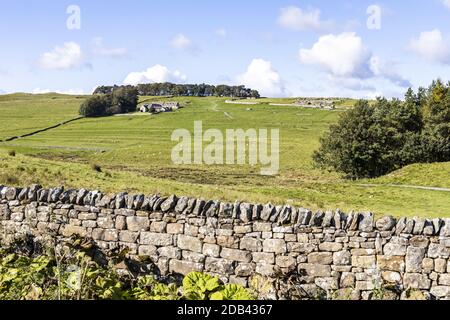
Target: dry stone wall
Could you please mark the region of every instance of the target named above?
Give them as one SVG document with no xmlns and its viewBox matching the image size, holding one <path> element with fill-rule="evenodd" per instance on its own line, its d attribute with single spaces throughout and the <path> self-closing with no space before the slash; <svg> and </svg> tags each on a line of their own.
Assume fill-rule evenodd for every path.
<svg viewBox="0 0 450 320">
<path fill-rule="evenodd" d="M 150 257 L 162 274 L 177 273 L 184 274 L 194 271 L 202 271 L 218 276 L 224 281 L 248 286 L 250 281 L 256 274 L 272 279 L 288 274 L 297 274 L 297 288 L 312 295 L 320 289 L 335 294 L 347 294 L 350 299 L 369 299 L 382 283 L 391 285 L 404 295 L 412 289 L 421 291 L 431 298 L 450 299 L 450 219 L 395 218 L 387 216 L 375 221 L 373 213 L 343 212 L 339 211 L 315 212 L 302 208 L 244 203 L 230 203 L 172 196 L 168 197 L 121 194 L 103 194 L 99 191 L 52 189 L 43 189 L 38 184 L 26 188 L 0 187 L 0 240 L 3 245 L 10 243 L 16 238 L 28 234 L 38 238 L 46 234 L 54 234 L 61 239 L 67 239 L 74 235 L 91 239 L 102 249 L 129 248 L 131 255 Z M 281 298 L 280 288 L 274 287 L 271 298 Z"/>
</svg>

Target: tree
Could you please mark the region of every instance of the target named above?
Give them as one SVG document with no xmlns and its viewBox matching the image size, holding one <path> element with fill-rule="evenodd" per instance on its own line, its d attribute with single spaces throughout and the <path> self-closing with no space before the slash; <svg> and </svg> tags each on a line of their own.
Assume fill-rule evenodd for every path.
<svg viewBox="0 0 450 320">
<path fill-rule="evenodd" d="M 96 88 L 93 93 L 94 95 L 99 94 L 111 94 L 113 90 L 113 87 L 104 86 L 100 86 Z"/>
<path fill-rule="evenodd" d="M 108 95 L 104 95 L 102 94 L 100 95 L 95 95 L 86 100 L 81 104 L 79 112 L 81 116 L 88 117 L 96 117 L 103 116 L 106 114 L 106 110 L 109 106 L 109 100 Z"/>
<path fill-rule="evenodd" d="M 167 95 L 182 96 L 195 96 L 199 97 L 218 96 L 220 97 L 225 96 L 242 98 L 259 97 L 259 92 L 245 87 L 246 86 L 232 86 L 222 85 L 216 86 L 205 84 L 176 84 L 165 82 L 167 83 L 161 83 L 139 84 L 134 87 L 137 91 L 139 95 L 150 96 L 163 96 Z M 128 88 L 132 86 L 118 86 L 100 86 L 95 89 L 94 94 L 111 94 L 123 88 Z"/>
<path fill-rule="evenodd" d="M 320 140 L 321 146 L 319 150 L 314 153 L 313 158 L 315 162 L 320 168 L 334 170 L 345 173 L 348 178 L 354 178 L 368 177 L 380 174 L 384 170 L 381 162 L 379 156 L 384 143 L 379 136 L 380 131 L 376 123 L 374 115 L 374 108 L 370 106 L 367 101 L 359 101 L 353 109 L 343 114 L 336 125 L 331 125 L 329 133 Z"/>
<path fill-rule="evenodd" d="M 366 101 L 359 101 L 354 108 L 342 115 L 337 124 L 331 126 L 329 131 L 321 140 L 321 147 L 313 155 L 314 162 L 320 168 L 338 171 L 353 179 L 378 177 L 407 165 L 420 162 L 433 162 L 450 161 L 450 84 L 445 85 L 438 79 L 426 91 L 421 87 L 416 95 L 411 88 L 406 92 L 404 101 L 394 99 L 390 101 L 381 98 L 371 105 Z"/>
<path fill-rule="evenodd" d="M 125 87 L 114 87 L 110 90 L 104 87 L 97 91 L 111 91 L 111 93 L 105 94 L 96 94 L 91 97 L 82 103 L 80 107 L 80 115 L 87 117 L 93 117 L 106 116 L 123 113 L 127 113 L 136 111 L 138 102 L 138 89 L 131 86 Z"/>
<path fill-rule="evenodd" d="M 251 96 L 252 98 L 256 98 L 256 99 L 260 98 L 260 95 L 258 91 L 256 90 L 251 90 Z"/>
<path fill-rule="evenodd" d="M 137 108 L 138 100 L 138 92 L 137 88 L 130 86 L 126 87 L 123 87 L 116 90 L 112 93 L 112 98 L 111 105 L 116 108 L 116 112 L 111 113 L 113 114 L 119 113 L 124 113 L 135 112 Z"/>
<path fill-rule="evenodd" d="M 439 162 L 444 161 L 449 161 L 450 157 L 450 84 L 444 85 L 439 79 L 430 86 L 428 93 L 428 98 L 425 105 L 424 117 L 425 127 L 423 134 L 423 141 L 424 151 L 429 157 L 429 161 Z"/>
</svg>

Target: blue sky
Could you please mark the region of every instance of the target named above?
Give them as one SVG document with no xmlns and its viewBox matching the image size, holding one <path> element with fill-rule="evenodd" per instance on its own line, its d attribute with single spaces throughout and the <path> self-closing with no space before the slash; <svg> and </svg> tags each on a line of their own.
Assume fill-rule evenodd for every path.
<svg viewBox="0 0 450 320">
<path fill-rule="evenodd" d="M 328 96 L 373 97 L 379 95 L 399 98 L 408 86 L 425 86 L 438 76 L 447 82 L 450 69 L 450 0 L 378 1 L 285 1 L 229 0 L 220 2 L 208 0 L 183 1 L 179 0 L 126 1 L 84 0 L 63 1 L 45 0 L 32 2 L 23 0 L 9 1 L 1 0 L 0 21 L 1 38 L 0 63 L 0 93 L 15 92 L 41 92 L 52 91 L 78 93 L 90 93 L 96 85 L 162 81 L 221 84 L 243 84 L 258 89 L 266 96 Z M 66 21 L 74 16 L 66 12 L 70 5 L 76 5 L 82 12 L 71 21 L 81 21 L 80 29 L 69 29 Z M 375 28 L 366 26 L 369 18 Z"/>
</svg>

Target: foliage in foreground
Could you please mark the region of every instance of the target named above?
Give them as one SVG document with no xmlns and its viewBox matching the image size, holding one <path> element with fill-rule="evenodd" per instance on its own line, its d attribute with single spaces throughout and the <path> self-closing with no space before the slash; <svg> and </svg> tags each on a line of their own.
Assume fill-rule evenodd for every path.
<svg viewBox="0 0 450 320">
<path fill-rule="evenodd" d="M 321 147 L 313 156 L 317 166 L 326 169 L 335 170 L 344 174 L 349 178 L 354 179 L 379 177 L 408 165 L 416 163 L 450 162 L 450 83 L 444 84 L 438 80 L 431 85 L 428 90 L 421 88 L 416 95 L 410 88 L 406 94 L 404 102 L 396 99 L 390 101 L 379 98 L 373 106 L 366 101 L 359 101 L 355 108 L 343 114 L 337 124 L 330 127 L 330 132 L 321 139 Z"/>
<path fill-rule="evenodd" d="M 305 276 L 294 269 L 287 272 L 280 270 L 270 277 L 255 274 L 249 280 L 250 290 L 234 284 L 225 285 L 216 277 L 198 272 L 192 272 L 181 280 L 175 275 L 164 278 L 156 276 L 157 273 L 144 257 L 139 261 L 127 259 L 128 250 L 119 251 L 113 250 L 99 251 L 92 241 L 75 238 L 68 242 L 57 244 L 56 239 L 51 236 L 45 236 L 44 245 L 30 237 L 26 236 L 8 244 L 8 250 L 0 249 L 0 300 L 256 300 L 358 300 L 362 298 L 372 300 L 426 300 L 434 298 L 426 291 L 410 290 L 402 291 L 397 285 L 383 282 L 380 277 L 373 279 L 374 289 L 363 297 L 360 291 L 353 287 L 334 290 L 326 290 L 317 286 L 305 285 Z M 120 265 L 120 272 L 114 267 Z M 104 260 L 106 254 L 110 259 Z M 49 244 L 54 244 L 50 250 Z M 103 261 L 100 265 L 96 261 Z"/>
<path fill-rule="evenodd" d="M 55 251 L 55 255 L 42 254 L 35 257 L 0 250 L 0 300 L 253 300 L 252 295 L 243 287 L 232 284 L 223 285 L 219 279 L 203 273 L 194 272 L 187 275 L 180 286 L 175 283 L 166 284 L 158 281 L 151 275 L 133 277 L 132 275 L 119 275 L 114 269 L 101 267 L 84 250 L 77 250 L 67 247 Z"/>
</svg>

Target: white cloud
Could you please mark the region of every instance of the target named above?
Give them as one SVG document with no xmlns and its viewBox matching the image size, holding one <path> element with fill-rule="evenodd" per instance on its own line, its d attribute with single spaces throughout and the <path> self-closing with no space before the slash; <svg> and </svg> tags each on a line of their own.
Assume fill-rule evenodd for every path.
<svg viewBox="0 0 450 320">
<path fill-rule="evenodd" d="M 97 37 L 92 40 L 93 50 L 93 52 L 95 55 L 107 57 L 118 58 L 126 56 L 128 54 L 128 50 L 125 48 L 109 48 L 105 47 L 103 40 L 103 38 L 99 37 Z"/>
<path fill-rule="evenodd" d="M 382 77 L 389 80 L 393 83 L 403 88 L 412 87 L 412 85 L 410 81 L 398 74 L 395 70 L 395 65 L 392 63 L 387 63 L 383 61 L 377 56 L 372 56 L 370 59 L 370 69 L 375 77 Z"/>
<path fill-rule="evenodd" d="M 224 28 L 220 28 L 216 30 L 215 29 L 215 34 L 220 37 L 224 38 L 227 37 L 227 30 Z"/>
<path fill-rule="evenodd" d="M 34 94 L 38 94 L 55 93 L 71 95 L 81 95 L 85 94 L 84 90 L 82 89 L 76 89 L 60 90 L 56 90 L 44 89 L 36 88 L 30 93 Z"/>
<path fill-rule="evenodd" d="M 155 65 L 142 72 L 132 72 L 128 75 L 124 81 L 124 84 L 131 85 L 135 85 L 145 83 L 155 83 L 170 82 L 181 83 L 186 82 L 187 76 L 176 70 L 172 72 L 167 67 L 160 65 Z"/>
<path fill-rule="evenodd" d="M 330 26 L 331 22 L 325 21 L 320 20 L 321 13 L 319 9 L 308 9 L 304 10 L 298 7 L 290 6 L 291 7 L 282 8 L 280 14 L 278 18 L 278 23 L 283 27 L 293 30 L 297 31 L 314 30 L 319 31 Z"/>
<path fill-rule="evenodd" d="M 83 55 L 82 51 L 80 47 L 77 43 L 73 42 L 66 42 L 62 47 L 56 46 L 52 51 L 42 54 L 38 61 L 39 65 L 45 69 L 68 69 L 79 66 L 83 63 Z"/>
<path fill-rule="evenodd" d="M 442 4 L 448 8 L 449 10 L 450 8 L 450 0 L 441 0 Z"/>
<path fill-rule="evenodd" d="M 300 61 L 304 64 L 319 65 L 336 76 L 347 77 L 367 77 L 370 72 L 369 67 L 369 62 L 371 55 L 369 50 L 365 47 L 361 38 L 352 32 L 347 32 L 337 35 L 330 34 L 320 37 L 311 49 L 300 49 Z"/>
<path fill-rule="evenodd" d="M 179 34 L 175 36 L 170 43 L 171 47 L 175 49 L 183 50 L 191 48 L 193 45 L 192 41 L 186 36 L 182 34 Z"/>
<path fill-rule="evenodd" d="M 418 38 L 413 38 L 410 42 L 409 49 L 417 54 L 422 57 L 430 61 L 444 63 L 450 63 L 450 42 L 443 38 L 441 31 L 435 28 L 434 30 L 426 32 L 421 33 Z"/>
<path fill-rule="evenodd" d="M 318 73 L 315 77 L 311 78 L 306 76 L 290 78 L 286 84 L 287 90 L 294 97 L 336 97 L 362 99 L 371 99 L 380 96 L 388 98 L 404 98 L 405 88 L 392 83 L 392 81 L 383 76 L 373 77 L 364 79 L 356 78 L 350 78 L 336 77 L 330 74 Z M 390 65 L 394 63 L 379 62 L 382 64 Z"/>
<path fill-rule="evenodd" d="M 253 59 L 253 60 L 248 67 L 245 73 L 237 77 L 238 83 L 259 91 L 261 95 L 271 97 L 278 97 L 286 95 L 285 88 L 282 80 L 279 74 L 273 67 L 270 61 L 268 61 L 261 59 Z"/>
<path fill-rule="evenodd" d="M 398 95 L 398 91 L 404 91 L 404 88 L 412 86 L 410 81 L 399 74 L 396 70 L 396 63 L 389 61 L 385 61 L 372 53 L 364 44 L 362 39 L 354 33 L 348 32 L 337 35 L 330 34 L 320 37 L 311 49 L 301 49 L 299 54 L 300 60 L 303 64 L 317 65 L 326 71 L 328 77 L 327 81 L 335 88 L 341 89 L 343 93 L 357 95 L 368 96 L 374 92 L 389 92 L 390 96 Z"/>
</svg>

